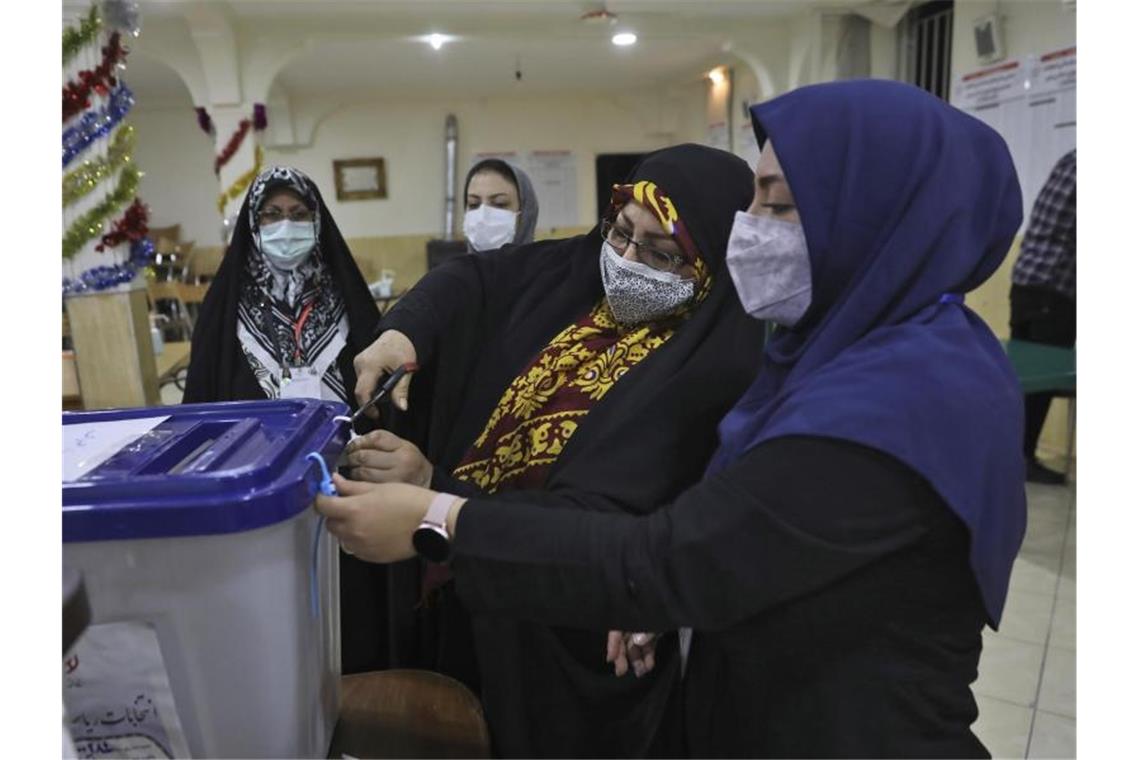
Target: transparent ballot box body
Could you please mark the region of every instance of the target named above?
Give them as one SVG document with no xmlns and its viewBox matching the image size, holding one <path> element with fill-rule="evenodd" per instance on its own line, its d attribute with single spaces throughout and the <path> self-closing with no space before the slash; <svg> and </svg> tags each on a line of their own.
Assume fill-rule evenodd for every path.
<svg viewBox="0 0 1140 760">
<path fill-rule="evenodd" d="M 91 624 L 64 667 L 64 699 L 74 742 L 87 756 L 326 757 L 337 717 L 340 673 L 337 543 L 320 526 L 312 504 L 322 472 L 306 455 L 315 451 L 332 467 L 348 439 L 348 426 L 333 418 L 348 411 L 343 404 L 297 399 L 64 414 L 63 562 L 83 573 L 92 612 Z"/>
</svg>

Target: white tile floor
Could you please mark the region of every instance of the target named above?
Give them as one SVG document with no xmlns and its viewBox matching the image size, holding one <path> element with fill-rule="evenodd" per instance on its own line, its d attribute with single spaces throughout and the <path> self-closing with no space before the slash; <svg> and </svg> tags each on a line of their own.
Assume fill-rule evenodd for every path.
<svg viewBox="0 0 1140 760">
<path fill-rule="evenodd" d="M 1026 538 L 1014 566 L 1009 595 L 999 633 L 986 629 L 978 679 L 973 686 L 980 714 L 973 729 L 995 758 L 1075 758 L 1076 749 L 1076 609 L 1075 588 L 1076 566 L 1076 527 L 1075 486 L 1053 487 L 1028 484 L 1029 512 Z"/>
<path fill-rule="evenodd" d="M 973 729 L 995 758 L 1074 758 L 1076 750 L 1075 674 L 1076 656 L 1076 531 L 1075 486 L 1053 487 L 1028 484 L 1027 489 L 1029 503 L 1027 533 L 1013 571 L 1008 599 L 999 632 L 986 629 L 978 679 L 973 686 L 980 716 Z M 179 404 L 182 395 L 172 383 L 161 388 L 164 404 Z M 1059 462 L 1046 462 L 1050 466 L 1060 470 Z"/>
</svg>

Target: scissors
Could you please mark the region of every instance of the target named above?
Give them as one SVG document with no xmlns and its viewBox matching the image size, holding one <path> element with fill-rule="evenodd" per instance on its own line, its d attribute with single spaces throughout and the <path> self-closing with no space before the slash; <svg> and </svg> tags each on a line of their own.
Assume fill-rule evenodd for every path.
<svg viewBox="0 0 1140 760">
<path fill-rule="evenodd" d="M 410 372 L 414 372 L 418 370 L 418 365 L 413 362 L 408 362 L 395 369 L 389 377 L 379 388 L 370 400 L 359 408 L 350 418 L 350 424 L 354 424 L 359 418 L 363 416 L 367 409 L 374 406 L 392 391 L 392 390 L 404 376 Z"/>
</svg>

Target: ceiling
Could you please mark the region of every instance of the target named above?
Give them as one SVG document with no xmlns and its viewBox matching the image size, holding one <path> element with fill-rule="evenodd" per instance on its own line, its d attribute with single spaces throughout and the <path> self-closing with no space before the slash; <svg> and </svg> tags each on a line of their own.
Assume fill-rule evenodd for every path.
<svg viewBox="0 0 1140 760">
<path fill-rule="evenodd" d="M 603 3 L 580 0 L 288 0 L 143 0 L 141 5 L 143 32 L 160 28 L 167 34 L 179 26 L 190 34 L 186 18 L 207 8 L 232 28 L 239 47 L 278 39 L 298 49 L 273 82 L 291 96 L 367 91 L 402 96 L 489 96 L 547 94 L 577 91 L 621 91 L 697 80 L 704 68 L 721 58 L 734 37 L 777 24 L 785 17 L 815 10 L 849 11 L 896 0 L 611 0 L 604 7 L 617 16 L 616 24 L 584 23 L 581 14 L 602 8 Z M 166 99 L 183 96 L 177 75 L 153 56 L 137 55 L 127 78 L 141 98 Z M 437 52 L 417 38 L 435 31 L 458 37 Z M 635 31 L 639 42 L 625 49 L 611 44 L 610 37 L 617 31 Z"/>
</svg>

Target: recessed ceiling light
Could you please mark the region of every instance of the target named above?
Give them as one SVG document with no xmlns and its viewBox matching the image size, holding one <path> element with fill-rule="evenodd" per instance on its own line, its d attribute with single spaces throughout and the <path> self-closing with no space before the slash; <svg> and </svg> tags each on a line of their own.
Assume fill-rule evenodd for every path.
<svg viewBox="0 0 1140 760">
<path fill-rule="evenodd" d="M 629 32 L 621 32 L 612 36 L 612 44 L 619 46 L 629 46 L 634 44 L 637 40 L 636 34 Z"/>
<path fill-rule="evenodd" d="M 437 33 L 433 33 L 418 38 L 422 41 L 427 43 L 435 50 L 440 50 L 444 44 L 454 41 L 457 38 L 451 35 Z"/>
<path fill-rule="evenodd" d="M 725 76 L 723 70 L 718 67 L 709 71 L 707 75 L 708 79 L 715 85 L 721 85 L 725 80 Z"/>
</svg>

